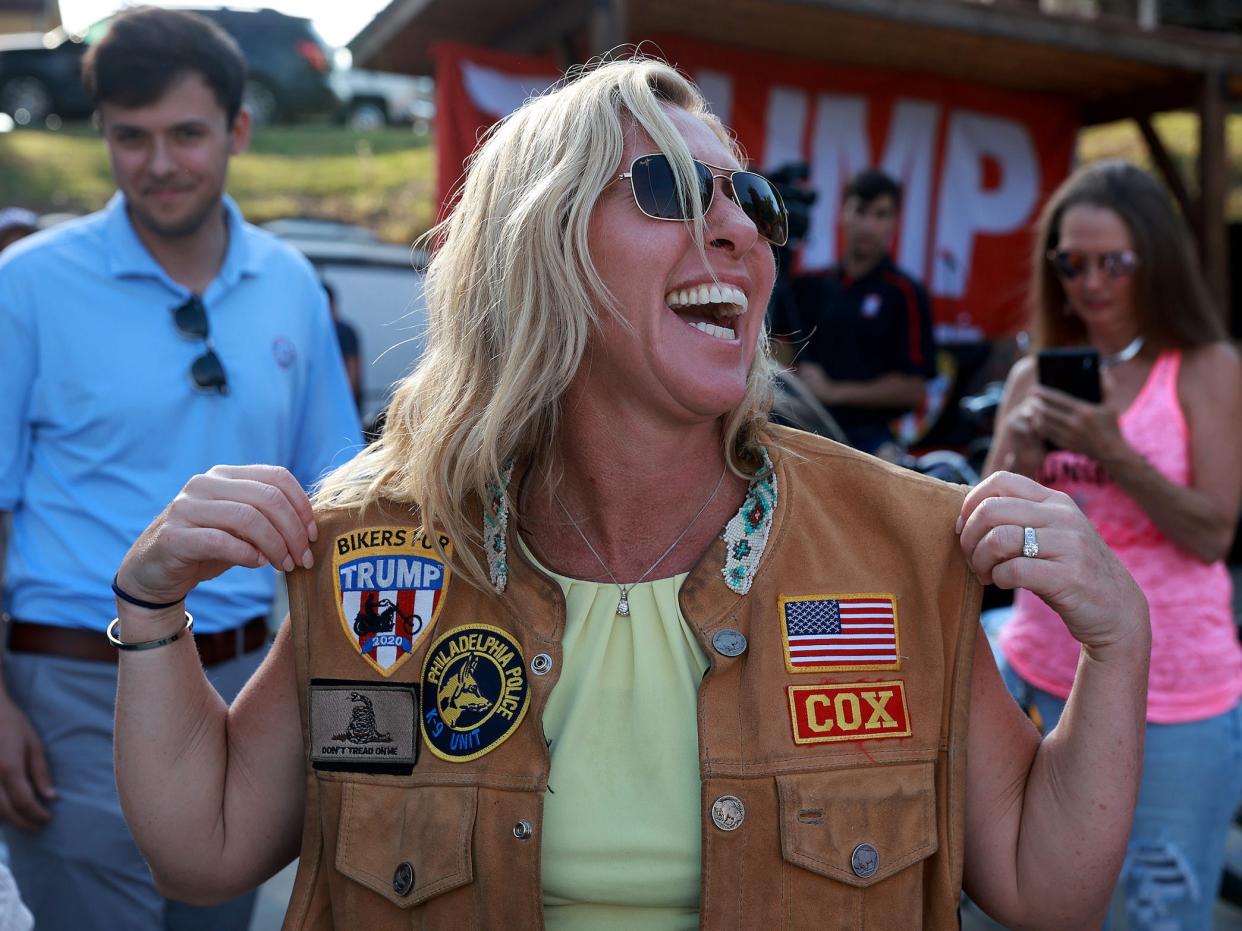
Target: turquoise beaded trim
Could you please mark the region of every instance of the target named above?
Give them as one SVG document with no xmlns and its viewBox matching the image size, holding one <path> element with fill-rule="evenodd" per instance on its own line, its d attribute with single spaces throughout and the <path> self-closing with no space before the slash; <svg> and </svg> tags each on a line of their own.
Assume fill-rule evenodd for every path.
<svg viewBox="0 0 1242 931">
<path fill-rule="evenodd" d="M 507 585 L 509 570 L 507 559 L 507 535 L 509 516 L 508 490 L 514 467 L 513 461 L 509 460 L 502 467 L 499 483 L 492 479 L 486 486 L 488 499 L 483 516 L 485 549 L 489 566 L 490 581 L 498 593 L 503 593 Z"/>
<path fill-rule="evenodd" d="M 776 475 L 766 448 L 762 448 L 763 467 L 751 482 L 742 506 L 726 526 L 723 535 L 726 545 L 726 562 L 721 574 L 727 586 L 739 595 L 748 593 L 767 543 L 778 500 L 778 489 Z M 483 514 L 485 548 L 489 566 L 491 583 L 498 593 L 504 593 L 508 581 L 507 536 L 509 517 L 508 491 L 514 466 L 511 460 L 502 467 L 500 482 L 490 481 L 487 486 L 488 501 Z"/>
<path fill-rule="evenodd" d="M 748 593 L 767 543 L 778 501 L 778 487 L 775 472 L 766 448 L 762 448 L 763 467 L 750 484 L 747 495 L 740 509 L 725 527 L 723 538 L 726 544 L 726 563 L 722 571 L 725 584 L 738 595 Z"/>
</svg>

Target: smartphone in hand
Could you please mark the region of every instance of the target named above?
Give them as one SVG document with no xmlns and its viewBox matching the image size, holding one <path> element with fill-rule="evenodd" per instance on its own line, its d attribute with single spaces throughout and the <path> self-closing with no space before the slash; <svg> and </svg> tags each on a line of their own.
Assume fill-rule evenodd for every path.
<svg viewBox="0 0 1242 931">
<path fill-rule="evenodd" d="M 1097 404 L 1102 403 L 1102 392 L 1100 376 L 1100 355 L 1095 349 L 1083 347 L 1043 349 L 1038 353 L 1038 377 L 1041 384 L 1060 390 L 1086 402 Z"/>
</svg>

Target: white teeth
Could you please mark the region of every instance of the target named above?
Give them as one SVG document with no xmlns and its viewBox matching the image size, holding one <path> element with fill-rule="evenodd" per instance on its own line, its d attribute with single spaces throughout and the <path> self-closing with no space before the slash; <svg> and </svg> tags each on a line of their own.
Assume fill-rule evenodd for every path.
<svg viewBox="0 0 1242 931">
<path fill-rule="evenodd" d="M 705 322 L 692 322 L 690 326 L 710 336 L 731 341 L 737 337 L 732 329 Z"/>
<path fill-rule="evenodd" d="M 704 284 L 667 293 L 665 300 L 668 307 L 675 308 L 711 304 L 722 305 L 735 315 L 740 315 L 747 310 L 748 300 L 744 292 L 737 288 L 727 284 L 711 285 Z"/>
</svg>

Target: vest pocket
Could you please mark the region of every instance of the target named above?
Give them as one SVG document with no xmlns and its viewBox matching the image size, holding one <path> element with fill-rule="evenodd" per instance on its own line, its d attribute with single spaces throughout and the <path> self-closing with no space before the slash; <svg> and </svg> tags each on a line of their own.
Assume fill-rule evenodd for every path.
<svg viewBox="0 0 1242 931">
<path fill-rule="evenodd" d="M 412 790 L 408 787 L 353 783 L 342 785 L 342 801 L 335 862 L 337 872 L 381 896 L 399 908 L 407 909 L 473 881 L 472 839 L 478 801 L 477 787 L 430 786 Z"/>
<path fill-rule="evenodd" d="M 937 850 L 933 762 L 920 762 L 778 776 L 781 845 L 784 861 L 802 869 L 786 870 L 786 901 L 797 904 L 799 927 L 811 902 L 826 906 L 830 927 L 915 928 L 922 910 L 923 876 L 917 865 Z"/>
</svg>

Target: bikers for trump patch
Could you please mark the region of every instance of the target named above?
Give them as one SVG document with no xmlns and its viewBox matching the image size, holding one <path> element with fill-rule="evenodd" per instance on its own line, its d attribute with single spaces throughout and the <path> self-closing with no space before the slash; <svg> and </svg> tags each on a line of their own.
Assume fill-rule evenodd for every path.
<svg viewBox="0 0 1242 931">
<path fill-rule="evenodd" d="M 432 539 L 423 530 L 404 527 L 376 527 L 347 532 L 336 537 L 333 547 L 333 567 L 340 621 L 347 636 L 365 660 L 384 677 L 390 676 L 411 654 L 420 640 L 433 626 L 449 582 L 450 569 L 436 551 Z M 438 540 L 449 557 L 453 550 L 447 536 Z"/>
<path fill-rule="evenodd" d="M 419 702 L 416 685 L 351 680 L 311 679 L 309 696 L 309 755 L 313 768 L 318 770 L 400 775 L 409 775 L 417 762 Z"/>
<path fill-rule="evenodd" d="M 792 673 L 883 670 L 900 670 L 898 625 L 895 594 L 890 593 L 851 593 L 798 596 L 780 596 L 778 602 L 779 621 L 784 642 L 786 669 Z"/>
<path fill-rule="evenodd" d="M 421 728 L 428 745 L 435 755 L 449 762 L 465 762 L 482 756 L 506 741 L 522 721 L 530 701 L 525 661 L 518 645 L 507 632 L 483 623 L 450 629 L 435 641 L 426 654 L 421 681 L 422 709 Z"/>
</svg>

